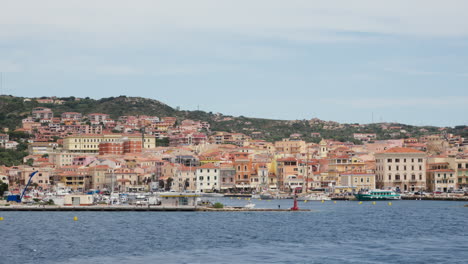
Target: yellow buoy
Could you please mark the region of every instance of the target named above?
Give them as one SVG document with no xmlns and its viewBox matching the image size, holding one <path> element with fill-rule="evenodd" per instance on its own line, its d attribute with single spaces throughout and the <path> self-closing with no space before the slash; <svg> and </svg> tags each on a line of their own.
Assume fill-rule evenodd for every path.
<svg viewBox="0 0 468 264">
<path fill-rule="evenodd" d="M 362 201 L 360 201 L 359 204 L 362 204 Z"/>
<path fill-rule="evenodd" d="M 338 202 L 334 201 L 334 205 L 335 204 Z"/>
<path fill-rule="evenodd" d="M 0 221 L 3 221 L 5 219 L 2 217 L 0 217 Z"/>
<path fill-rule="evenodd" d="M 388 205 L 391 206 L 392 204 L 392 202 L 389 202 Z"/>
<path fill-rule="evenodd" d="M 78 217 L 76 215 L 73 219 L 74 221 L 78 221 Z"/>
<path fill-rule="evenodd" d="M 324 203 L 324 200 L 321 200 L 322 203 Z"/>
<path fill-rule="evenodd" d="M 233 198 L 234 197 L 230 197 L 231 201 Z"/>
<path fill-rule="evenodd" d="M 374 201 L 371 203 L 374 205 L 376 205 L 376 202 Z"/>
<path fill-rule="evenodd" d="M 308 202 L 306 201 L 308 200 L 304 200 L 304 203 Z"/>
</svg>

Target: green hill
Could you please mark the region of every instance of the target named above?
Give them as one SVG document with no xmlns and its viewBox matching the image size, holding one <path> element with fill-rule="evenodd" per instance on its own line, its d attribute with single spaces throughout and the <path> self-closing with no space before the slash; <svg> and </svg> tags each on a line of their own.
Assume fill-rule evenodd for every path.
<svg viewBox="0 0 468 264">
<path fill-rule="evenodd" d="M 21 120 L 29 115 L 34 107 L 41 106 L 51 108 L 57 117 L 64 112 L 79 112 L 83 114 L 96 113 L 105 113 L 114 118 L 124 115 L 151 115 L 161 117 L 167 116 L 176 117 L 180 120 L 187 119 L 206 121 L 210 123 L 212 131 L 224 131 L 242 133 L 270 141 L 280 140 L 294 133 L 301 134 L 302 139 L 312 142 L 317 142 L 321 139 L 317 137 L 311 137 L 311 133 L 320 133 L 321 137 L 335 140 L 360 142 L 353 139 L 353 133 L 376 133 L 379 139 L 417 137 L 426 134 L 439 133 L 438 127 L 422 127 L 400 124 L 390 124 L 394 126 L 399 126 L 408 133 L 401 133 L 400 131 L 384 130 L 381 124 L 372 124 L 361 126 L 350 124 L 341 124 L 334 122 L 303 120 L 277 120 L 257 118 L 227 116 L 220 114 L 214 114 L 210 112 L 177 110 L 157 100 L 145 98 L 124 96 L 104 98 L 98 100 L 87 98 L 82 98 L 78 100 L 74 97 L 56 98 L 65 101 L 62 105 L 52 104 L 40 104 L 34 100 L 24 102 L 26 98 L 10 96 L 0 96 L 0 127 L 12 130 L 21 127 Z M 468 136 L 468 131 L 464 125 L 454 128 L 448 128 L 446 132 Z"/>
</svg>

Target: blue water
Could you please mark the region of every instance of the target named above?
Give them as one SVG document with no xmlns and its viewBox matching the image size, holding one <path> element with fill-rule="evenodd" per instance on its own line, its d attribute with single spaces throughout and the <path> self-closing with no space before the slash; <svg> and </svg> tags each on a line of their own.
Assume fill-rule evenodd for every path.
<svg viewBox="0 0 468 264">
<path fill-rule="evenodd" d="M 370 202 L 363 203 L 340 201 L 335 203 L 328 201 L 324 203 L 318 202 L 300 203 L 300 208 L 312 208 L 313 212 L 0 212 L 5 221 L 0 221 L 1 242 L 0 247 L 0 263 L 221 263 L 468 263 L 468 210 L 462 202 L 422 201 L 397 201 L 391 206 L 381 201 L 374 205 Z M 260 208 L 292 207 L 292 200 L 278 200 L 264 201 L 252 200 Z M 246 200 L 222 198 L 223 203 L 235 205 L 246 205 Z M 74 216 L 79 217 L 78 221 L 73 221 Z"/>
</svg>

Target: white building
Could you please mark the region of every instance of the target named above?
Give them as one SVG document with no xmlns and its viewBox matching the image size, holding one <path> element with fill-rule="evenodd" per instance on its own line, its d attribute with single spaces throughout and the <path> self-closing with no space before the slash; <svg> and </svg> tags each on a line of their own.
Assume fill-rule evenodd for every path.
<svg viewBox="0 0 468 264">
<path fill-rule="evenodd" d="M 394 189 L 404 191 L 413 191 L 424 190 L 427 188 L 426 183 L 426 153 L 415 149 L 399 147 L 395 147 L 379 153 L 375 154 L 376 162 L 376 186 L 380 189 Z"/>
<path fill-rule="evenodd" d="M 219 191 L 220 189 L 220 167 L 210 163 L 204 165 L 197 168 L 196 175 L 196 181 L 197 179 L 196 186 L 197 186 L 196 190 L 200 192 L 206 192 Z"/>
</svg>

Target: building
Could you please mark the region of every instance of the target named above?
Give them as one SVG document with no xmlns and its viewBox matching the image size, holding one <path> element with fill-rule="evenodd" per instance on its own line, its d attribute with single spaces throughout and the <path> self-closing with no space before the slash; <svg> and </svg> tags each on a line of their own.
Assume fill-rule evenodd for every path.
<svg viewBox="0 0 468 264">
<path fill-rule="evenodd" d="M 196 191 L 197 186 L 196 183 L 196 176 L 197 168 L 186 166 L 180 165 L 182 166 L 178 166 L 175 175 L 174 180 L 172 184 L 171 190 L 176 191 L 182 192 L 185 191 Z"/>
<path fill-rule="evenodd" d="M 348 187 L 346 191 L 352 192 L 356 192 L 360 190 L 372 190 L 376 188 L 375 175 L 374 173 L 361 172 L 352 172 L 348 173 L 344 173 L 340 174 L 340 187 Z"/>
<path fill-rule="evenodd" d="M 156 141 L 155 137 L 151 137 L 147 135 L 143 139 L 141 134 L 86 134 L 84 135 L 75 135 L 69 136 L 64 138 L 63 149 L 69 152 L 97 153 L 99 152 L 99 144 L 104 143 L 118 143 L 124 141 L 136 141 L 143 145 L 144 149 L 155 148 L 156 146 Z M 144 145 L 142 143 L 144 139 Z"/>
<path fill-rule="evenodd" d="M 459 189 L 466 188 L 464 189 L 468 188 L 468 159 L 456 159 L 455 162 L 455 167 L 457 179 L 457 188 Z"/>
<path fill-rule="evenodd" d="M 50 120 L 53 118 L 53 113 L 51 109 L 43 107 L 37 107 L 32 110 L 32 115 L 33 119 Z"/>
<path fill-rule="evenodd" d="M 220 188 L 223 192 L 228 190 L 232 190 L 236 187 L 235 185 L 236 169 L 228 164 L 222 164 L 221 168 L 220 169 L 220 177 L 221 179 L 220 184 Z M 222 165 L 227 165 L 225 166 Z"/>
<path fill-rule="evenodd" d="M 298 162 L 296 158 L 289 157 L 291 158 L 285 158 L 279 159 L 275 162 L 277 162 L 277 170 L 276 174 L 278 177 L 277 182 L 281 190 L 285 187 L 288 177 L 289 179 L 293 179 L 295 178 L 290 176 L 295 176 L 297 179 L 298 173 Z"/>
<path fill-rule="evenodd" d="M 293 154 L 304 153 L 305 151 L 306 146 L 305 141 L 299 140 L 295 140 L 283 139 L 283 141 L 279 141 L 275 142 L 275 147 L 277 152 L 281 152 L 289 154 Z"/>
<path fill-rule="evenodd" d="M 412 191 L 425 190 L 427 189 L 426 182 L 426 153 L 415 149 L 400 147 L 395 147 L 375 154 L 376 164 L 376 187 L 380 189 L 393 189 L 401 191 Z"/>
<path fill-rule="evenodd" d="M 109 119 L 109 115 L 108 114 L 96 113 L 92 113 L 87 115 L 88 118 L 91 123 L 104 123 Z"/>
<path fill-rule="evenodd" d="M 62 121 L 69 120 L 74 120 L 78 121 L 82 119 L 82 115 L 81 113 L 73 112 L 65 112 L 61 114 L 61 117 Z"/>
<path fill-rule="evenodd" d="M 196 180 L 197 178 L 196 184 L 197 188 L 195 189 L 199 192 L 211 192 L 215 191 L 216 192 L 220 190 L 220 167 L 210 163 L 204 165 L 197 168 L 196 173 Z"/>
<path fill-rule="evenodd" d="M 443 192 L 447 192 L 452 191 L 456 189 L 456 185 L 457 183 L 455 170 L 450 168 L 449 162 L 439 162 L 435 163 L 428 163 L 427 176 L 426 180 L 427 182 L 426 186 L 428 191 L 432 192 L 436 191 Z"/>
<path fill-rule="evenodd" d="M 354 139 L 356 139 L 365 142 L 372 141 L 376 139 L 377 137 L 378 136 L 374 133 L 354 133 L 353 135 Z"/>
</svg>

